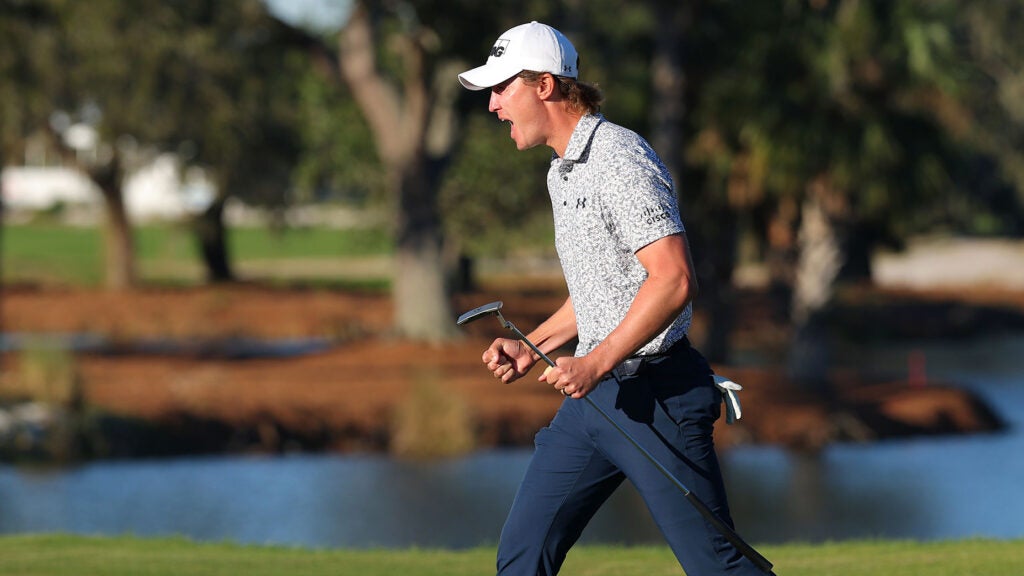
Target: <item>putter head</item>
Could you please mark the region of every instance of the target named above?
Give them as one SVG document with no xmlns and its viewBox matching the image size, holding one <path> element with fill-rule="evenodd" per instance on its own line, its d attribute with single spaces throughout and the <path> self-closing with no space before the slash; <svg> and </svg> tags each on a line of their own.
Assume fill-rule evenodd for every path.
<svg viewBox="0 0 1024 576">
<path fill-rule="evenodd" d="M 456 324 L 460 326 L 486 316 L 496 315 L 504 325 L 504 320 L 500 312 L 503 304 L 502 301 L 495 301 L 475 308 L 459 316 Z"/>
</svg>

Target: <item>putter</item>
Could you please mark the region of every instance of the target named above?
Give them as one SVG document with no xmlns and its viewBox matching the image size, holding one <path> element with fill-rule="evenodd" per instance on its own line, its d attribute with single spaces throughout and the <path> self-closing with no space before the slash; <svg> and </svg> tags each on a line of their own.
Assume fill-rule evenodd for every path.
<svg viewBox="0 0 1024 576">
<path fill-rule="evenodd" d="M 673 484 L 677 487 L 698 512 L 746 557 L 767 574 L 774 576 L 773 564 L 746 542 L 726 523 L 722 520 L 651 453 L 588 396 L 582 398 L 609 423 Z M 459 316 L 456 324 L 460 326 L 484 317 L 494 315 L 504 327 L 513 333 L 517 339 L 523 342 L 551 367 L 556 367 L 555 362 L 538 348 L 517 328 L 501 315 L 502 301 L 495 301 L 475 308 Z"/>
</svg>

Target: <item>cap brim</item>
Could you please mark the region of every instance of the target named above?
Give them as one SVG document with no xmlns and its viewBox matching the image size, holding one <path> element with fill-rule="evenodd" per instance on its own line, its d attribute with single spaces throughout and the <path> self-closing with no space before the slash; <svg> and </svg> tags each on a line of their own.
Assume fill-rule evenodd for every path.
<svg viewBox="0 0 1024 576">
<path fill-rule="evenodd" d="M 459 81 L 466 88 L 470 90 L 481 90 L 488 89 L 516 75 L 523 70 L 493 64 L 486 64 L 459 74 Z"/>
</svg>

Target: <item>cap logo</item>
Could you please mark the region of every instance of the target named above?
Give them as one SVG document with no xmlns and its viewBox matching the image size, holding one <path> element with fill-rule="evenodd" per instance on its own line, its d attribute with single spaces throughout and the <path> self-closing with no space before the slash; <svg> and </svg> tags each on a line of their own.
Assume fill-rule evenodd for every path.
<svg viewBox="0 0 1024 576">
<path fill-rule="evenodd" d="M 509 40 L 505 39 L 499 39 L 496 43 L 492 48 L 490 52 L 490 56 L 495 57 L 501 57 L 504 53 L 506 51 Z"/>
</svg>

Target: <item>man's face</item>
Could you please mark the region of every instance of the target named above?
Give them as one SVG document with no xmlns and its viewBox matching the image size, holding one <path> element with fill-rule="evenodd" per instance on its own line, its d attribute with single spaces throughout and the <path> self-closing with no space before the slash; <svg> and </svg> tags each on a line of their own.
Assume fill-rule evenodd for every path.
<svg viewBox="0 0 1024 576">
<path fill-rule="evenodd" d="M 543 104 L 537 93 L 537 86 L 526 84 L 522 78 L 515 76 L 492 88 L 489 104 L 489 111 L 495 113 L 499 120 L 510 123 L 510 135 L 519 150 L 525 150 L 546 143 L 546 136 L 543 131 Z"/>
</svg>

